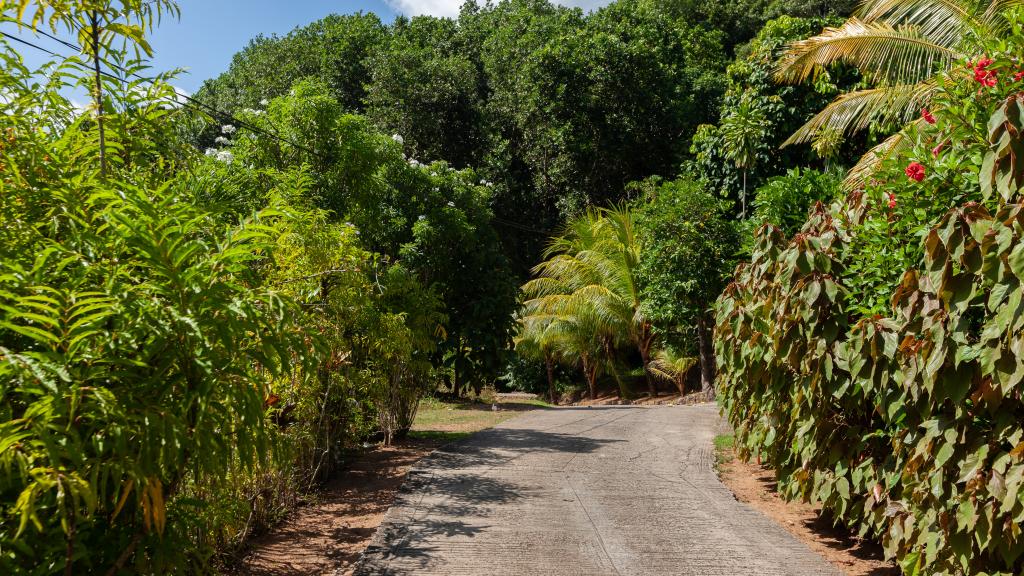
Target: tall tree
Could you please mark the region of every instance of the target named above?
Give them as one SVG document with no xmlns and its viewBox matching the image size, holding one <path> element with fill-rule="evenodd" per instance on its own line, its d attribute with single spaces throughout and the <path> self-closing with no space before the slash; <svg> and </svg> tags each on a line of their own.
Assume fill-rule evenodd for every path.
<svg viewBox="0 0 1024 576">
<path fill-rule="evenodd" d="M 701 183 L 687 180 L 662 183 L 651 181 L 646 183 L 646 199 L 637 212 L 643 251 L 638 275 L 644 306 L 642 311 L 663 334 L 696 330 L 703 391 L 711 394 L 714 386 L 715 360 L 711 342 L 713 323 L 710 307 L 725 286 L 738 245 L 738 237 L 734 224 L 727 218 L 723 202 L 704 190 Z"/>
<path fill-rule="evenodd" d="M 726 149 L 726 157 L 733 161 L 742 172 L 743 176 L 741 198 L 741 218 L 746 219 L 747 173 L 756 165 L 758 148 L 768 136 L 768 130 L 769 126 L 764 109 L 752 97 L 744 97 L 736 108 L 722 120 L 722 132 Z"/>
</svg>

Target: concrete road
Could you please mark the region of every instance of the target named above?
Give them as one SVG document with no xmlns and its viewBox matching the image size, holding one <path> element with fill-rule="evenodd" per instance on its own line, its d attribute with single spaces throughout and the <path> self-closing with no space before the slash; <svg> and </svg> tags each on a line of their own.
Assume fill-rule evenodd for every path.
<svg viewBox="0 0 1024 576">
<path fill-rule="evenodd" d="M 610 576 L 670 575 L 839 575 L 838 571 L 773 522 L 735 500 L 713 471 L 713 439 L 723 426 L 714 405 L 695 406 L 566 408 L 531 412 L 432 455 L 414 469 L 355 572 L 359 575 Z"/>
</svg>

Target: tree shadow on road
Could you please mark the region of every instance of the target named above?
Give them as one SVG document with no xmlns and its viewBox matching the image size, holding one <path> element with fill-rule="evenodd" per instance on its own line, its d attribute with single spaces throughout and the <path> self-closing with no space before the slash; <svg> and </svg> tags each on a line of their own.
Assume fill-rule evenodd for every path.
<svg viewBox="0 0 1024 576">
<path fill-rule="evenodd" d="M 540 430 L 500 428 L 478 433 L 471 439 L 446 446 L 422 461 L 408 476 L 388 516 L 371 544 L 364 553 L 355 571 L 358 576 L 413 574 L 436 566 L 441 561 L 440 552 L 455 543 L 465 543 L 493 527 L 488 520 L 496 508 L 530 498 L 532 491 L 530 487 L 488 475 L 493 467 L 512 464 L 515 459 L 526 454 L 549 453 L 583 454 L 593 452 L 606 445 L 622 441 L 589 438 Z"/>
</svg>

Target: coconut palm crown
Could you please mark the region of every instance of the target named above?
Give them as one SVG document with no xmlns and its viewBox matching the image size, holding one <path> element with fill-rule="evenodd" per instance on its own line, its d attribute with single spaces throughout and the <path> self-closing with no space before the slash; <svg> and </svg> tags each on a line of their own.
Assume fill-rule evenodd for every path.
<svg viewBox="0 0 1024 576">
<path fill-rule="evenodd" d="M 841 95 L 799 129 L 783 145 L 812 142 L 823 132 L 838 132 L 846 135 L 874 126 L 903 128 L 867 152 L 850 172 L 845 183 L 848 189 L 860 187 L 880 163 L 908 145 L 907 132 L 915 125 L 937 89 L 937 77 L 961 61 L 974 58 L 984 40 L 1005 35 L 1009 29 L 1008 11 L 1024 5 L 1024 0 L 864 0 L 849 19 L 839 27 L 826 29 L 819 35 L 792 43 L 780 59 L 776 73 L 777 81 L 789 83 L 803 82 L 833 64 L 843 63 L 855 66 L 871 86 Z"/>
</svg>

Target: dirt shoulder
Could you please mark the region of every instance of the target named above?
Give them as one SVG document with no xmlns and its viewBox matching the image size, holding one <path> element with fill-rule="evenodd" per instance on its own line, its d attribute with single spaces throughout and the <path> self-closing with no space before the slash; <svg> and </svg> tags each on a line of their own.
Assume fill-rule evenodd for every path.
<svg viewBox="0 0 1024 576">
<path fill-rule="evenodd" d="M 801 502 L 786 502 L 777 493 L 774 471 L 751 462 L 745 463 L 733 458 L 731 446 L 723 446 L 721 442 L 716 442 L 719 455 L 719 475 L 722 481 L 734 494 L 738 501 L 745 503 L 773 520 L 832 564 L 850 576 L 899 576 L 901 571 L 891 562 L 885 561 L 881 546 L 876 543 L 859 538 L 842 527 L 834 527 L 829 519 L 820 515 L 820 508 Z"/>
<path fill-rule="evenodd" d="M 354 457 L 350 468 L 323 486 L 310 503 L 298 509 L 275 530 L 254 539 L 239 564 L 231 573 L 237 576 L 347 576 L 382 521 L 409 469 L 418 461 L 442 445 L 507 420 L 522 412 L 541 408 L 544 404 L 527 397 L 501 395 L 493 404 L 464 402 L 448 403 L 432 399 L 425 400 L 421 406 L 410 437 L 389 447 L 373 446 Z"/>
</svg>

